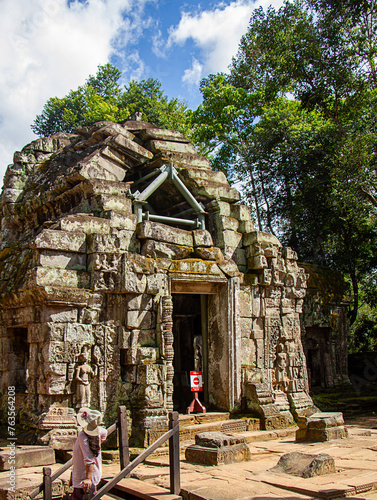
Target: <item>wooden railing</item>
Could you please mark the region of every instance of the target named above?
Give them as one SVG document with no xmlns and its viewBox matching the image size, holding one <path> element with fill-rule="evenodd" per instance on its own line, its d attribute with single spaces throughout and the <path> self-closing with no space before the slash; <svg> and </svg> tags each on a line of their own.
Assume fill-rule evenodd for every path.
<svg viewBox="0 0 377 500">
<path fill-rule="evenodd" d="M 141 463 L 166 441 L 169 440 L 170 492 L 178 496 L 180 492 L 180 467 L 179 444 L 179 417 L 178 412 L 169 412 L 169 430 L 159 438 L 148 448 L 129 464 L 128 430 L 127 425 L 126 407 L 122 406 L 118 408 L 118 421 L 107 429 L 108 436 L 118 428 L 120 460 L 120 465 L 121 471 L 113 478 L 109 481 L 93 496 L 91 500 L 98 500 L 107 493 Z M 58 477 L 72 466 L 73 460 L 71 459 L 53 474 L 51 474 L 51 467 L 43 467 L 43 482 L 29 494 L 30 499 L 34 499 L 42 490 L 44 500 L 52 500 L 52 484 Z"/>
</svg>

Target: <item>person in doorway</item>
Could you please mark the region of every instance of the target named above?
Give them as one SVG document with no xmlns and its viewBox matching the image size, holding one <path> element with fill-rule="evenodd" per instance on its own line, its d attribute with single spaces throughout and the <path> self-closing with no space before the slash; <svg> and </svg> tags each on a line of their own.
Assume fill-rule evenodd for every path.
<svg viewBox="0 0 377 500">
<path fill-rule="evenodd" d="M 86 408 L 81 408 L 77 415 L 77 422 L 82 428 L 78 435 L 76 442 L 73 449 L 73 462 L 72 479 L 73 491 L 72 500 L 83 500 L 84 496 L 89 496 L 96 493 L 97 486 L 100 481 L 102 472 L 101 446 L 107 435 L 106 428 L 100 427 L 102 420 L 102 416 L 99 411 Z"/>
</svg>

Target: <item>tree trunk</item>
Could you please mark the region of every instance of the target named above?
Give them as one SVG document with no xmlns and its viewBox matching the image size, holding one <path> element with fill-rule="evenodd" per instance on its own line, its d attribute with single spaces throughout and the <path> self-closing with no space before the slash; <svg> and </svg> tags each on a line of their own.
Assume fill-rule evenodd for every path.
<svg viewBox="0 0 377 500">
<path fill-rule="evenodd" d="M 358 308 L 359 293 L 358 290 L 358 283 L 355 271 L 353 268 L 350 274 L 353 291 L 353 308 L 349 313 L 350 324 L 352 325 L 355 321 L 357 316 Z"/>
</svg>

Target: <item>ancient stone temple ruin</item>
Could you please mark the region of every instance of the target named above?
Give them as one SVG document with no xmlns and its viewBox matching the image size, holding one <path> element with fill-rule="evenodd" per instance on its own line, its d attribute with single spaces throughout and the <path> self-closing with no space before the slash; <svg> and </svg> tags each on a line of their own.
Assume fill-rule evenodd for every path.
<svg viewBox="0 0 377 500">
<path fill-rule="evenodd" d="M 309 277 L 307 284 L 307 292 L 304 303 L 302 319 L 302 340 L 307 363 L 308 378 L 310 387 L 330 387 L 350 383 L 348 376 L 348 347 L 349 325 L 348 313 L 350 302 L 347 285 L 341 274 L 326 267 L 304 263 L 303 266 Z"/>
<path fill-rule="evenodd" d="M 178 132 L 160 129 L 138 120 L 120 123 L 100 122 L 71 134 L 63 133 L 36 140 L 14 155 L 14 164 L 8 167 L 1 199 L 2 231 L 0 260 L 1 312 L 1 388 L 4 394 L 9 386 L 15 386 L 21 422 L 39 434 L 76 428 L 75 414 L 82 404 L 104 411 L 108 424 L 114 421 L 118 404 L 127 405 L 132 421 L 133 440 L 147 444 L 166 423 L 169 409 L 184 412 L 191 400 L 189 370 L 202 370 L 204 383 L 203 401 L 208 410 L 239 412 L 259 416 L 263 428 L 284 427 L 313 405 L 308 393 L 307 372 L 301 339 L 300 322 L 307 277 L 292 249 L 283 247 L 273 235 L 254 230 L 249 208 L 240 203 L 240 194 L 229 185 L 223 173 L 211 170 L 208 160 L 198 155 L 187 139 Z"/>
</svg>

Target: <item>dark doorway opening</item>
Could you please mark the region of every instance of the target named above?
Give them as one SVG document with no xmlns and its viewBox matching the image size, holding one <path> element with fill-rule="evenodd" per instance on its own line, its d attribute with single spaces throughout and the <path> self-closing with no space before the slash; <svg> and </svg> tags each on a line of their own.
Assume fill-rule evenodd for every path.
<svg viewBox="0 0 377 500">
<path fill-rule="evenodd" d="M 174 345 L 174 392 L 173 396 L 174 410 L 184 414 L 193 397 L 190 386 L 190 371 L 198 370 L 203 372 L 203 380 L 205 380 L 206 362 L 206 320 L 203 311 L 203 305 L 205 302 L 206 296 L 195 294 L 173 294 L 173 323 Z M 203 401 L 203 395 L 199 397 Z"/>
<path fill-rule="evenodd" d="M 9 329 L 10 343 L 10 347 L 8 361 L 8 370 L 10 374 L 9 380 L 11 385 L 15 386 L 16 393 L 23 394 L 27 391 L 27 364 L 29 360 L 29 345 L 27 341 L 27 328 L 22 328 L 18 327 Z"/>
<path fill-rule="evenodd" d="M 317 349 L 308 349 L 306 354 L 309 385 L 310 389 L 312 388 L 321 387 L 321 380 L 320 357 L 320 351 L 317 347 Z"/>
</svg>

